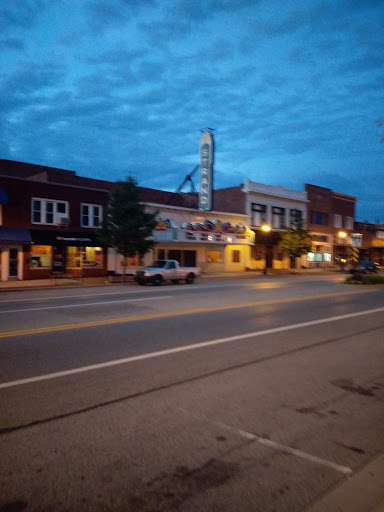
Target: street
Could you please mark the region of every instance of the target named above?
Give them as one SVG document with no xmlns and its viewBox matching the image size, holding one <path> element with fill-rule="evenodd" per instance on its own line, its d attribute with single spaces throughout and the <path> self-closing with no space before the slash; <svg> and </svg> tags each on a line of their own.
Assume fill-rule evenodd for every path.
<svg viewBox="0 0 384 512">
<path fill-rule="evenodd" d="M 160 287 L 128 285 L 41 289 L 0 292 L 0 512 L 95 512 L 102 511 L 163 512 L 167 511 L 210 512 L 303 512 L 329 489 L 384 452 L 384 287 L 346 286 L 339 274 L 312 276 L 259 276 L 247 279 L 198 281 L 193 285 L 165 285 Z"/>
</svg>

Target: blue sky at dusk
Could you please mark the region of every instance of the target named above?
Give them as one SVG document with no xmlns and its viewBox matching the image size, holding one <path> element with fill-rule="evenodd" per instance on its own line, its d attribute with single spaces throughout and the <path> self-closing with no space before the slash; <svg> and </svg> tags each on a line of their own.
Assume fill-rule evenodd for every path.
<svg viewBox="0 0 384 512">
<path fill-rule="evenodd" d="M 114 181 L 133 174 L 142 186 L 174 191 L 198 162 L 200 128 L 215 127 L 215 188 L 238 185 L 246 179 L 302 191 L 306 182 L 358 196 L 357 220 L 384 221 L 384 145 L 379 142 L 384 135 L 384 128 L 375 123 L 384 116 L 384 1 L 377 0 L 0 0 L 0 158 L 75 170 L 79 175 Z"/>
</svg>

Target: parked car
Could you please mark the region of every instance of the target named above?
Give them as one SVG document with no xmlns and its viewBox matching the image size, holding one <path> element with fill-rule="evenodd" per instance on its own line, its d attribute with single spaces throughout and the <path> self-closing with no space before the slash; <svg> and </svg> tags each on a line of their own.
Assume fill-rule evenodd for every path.
<svg viewBox="0 0 384 512">
<path fill-rule="evenodd" d="M 134 279 L 138 284 L 143 285 L 147 283 L 151 283 L 157 287 L 167 280 L 171 281 L 176 284 L 183 279 L 187 284 L 191 284 L 194 282 L 195 278 L 201 276 L 201 269 L 197 267 L 180 267 L 178 261 L 174 260 L 157 260 L 152 265 L 141 270 L 137 270 L 135 274 Z"/>
<path fill-rule="evenodd" d="M 372 272 L 377 273 L 381 267 L 380 266 L 380 265 L 372 261 L 361 261 L 363 262 L 358 262 L 355 266 L 350 269 L 351 274 L 359 273 L 366 274 L 370 272 Z"/>
</svg>

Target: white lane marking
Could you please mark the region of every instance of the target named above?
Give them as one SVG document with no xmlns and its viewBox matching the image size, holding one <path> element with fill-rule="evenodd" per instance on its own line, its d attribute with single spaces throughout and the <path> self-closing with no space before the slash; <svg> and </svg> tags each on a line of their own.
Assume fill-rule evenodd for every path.
<svg viewBox="0 0 384 512">
<path fill-rule="evenodd" d="M 256 441 L 261 444 L 267 446 L 276 450 L 291 454 L 301 458 L 333 469 L 344 474 L 348 474 L 353 471 L 348 467 L 337 464 L 333 462 L 290 447 L 259 436 L 219 422 L 211 422 L 225 429 L 237 434 L 246 439 Z"/>
<path fill-rule="evenodd" d="M 0 389 L 31 383 L 48 380 L 105 368 L 134 362 L 173 354 L 231 342 L 286 331 L 332 322 L 349 318 L 371 314 L 384 311 L 384 307 L 331 317 L 274 328 L 223 338 L 188 345 L 129 357 L 81 367 L 18 380 L 0 383 Z"/>
<path fill-rule="evenodd" d="M 0 314 L 11 313 L 17 313 L 34 311 L 45 310 L 60 309 L 67 308 L 92 306 L 99 305 L 103 305 L 107 304 L 112 305 L 120 303 L 134 302 L 159 299 L 172 298 L 172 296 L 157 296 L 155 297 L 138 298 L 132 299 L 128 299 L 112 301 L 103 301 L 91 303 L 80 303 L 63 305 L 53 306 L 40 307 L 36 308 L 29 308 L 13 310 L 8 310 L 0 311 Z"/>
</svg>

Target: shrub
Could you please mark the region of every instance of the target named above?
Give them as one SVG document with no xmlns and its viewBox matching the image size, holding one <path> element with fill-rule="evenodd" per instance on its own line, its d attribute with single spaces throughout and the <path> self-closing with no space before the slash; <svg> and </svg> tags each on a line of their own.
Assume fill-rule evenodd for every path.
<svg viewBox="0 0 384 512">
<path fill-rule="evenodd" d="M 384 284 L 384 276 L 376 274 L 371 274 L 363 276 L 362 282 L 365 284 Z"/>
</svg>

